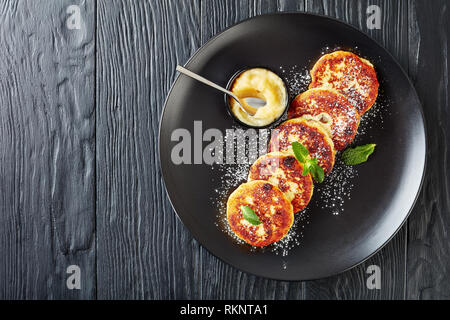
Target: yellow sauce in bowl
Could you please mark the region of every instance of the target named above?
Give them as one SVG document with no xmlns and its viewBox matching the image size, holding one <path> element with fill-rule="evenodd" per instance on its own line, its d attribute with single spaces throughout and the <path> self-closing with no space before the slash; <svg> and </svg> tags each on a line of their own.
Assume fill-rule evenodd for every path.
<svg viewBox="0 0 450 320">
<path fill-rule="evenodd" d="M 250 126 L 257 127 L 267 126 L 279 118 L 283 113 L 287 106 L 287 91 L 283 81 L 280 77 L 271 71 L 263 68 L 253 68 L 245 71 L 238 75 L 232 84 L 230 90 L 245 104 L 244 98 L 253 97 L 259 98 L 265 100 L 266 104 L 262 107 L 257 108 L 257 112 L 254 116 L 250 116 L 241 109 L 238 103 L 231 98 L 228 101 L 230 109 L 234 116 L 242 122 Z"/>
</svg>

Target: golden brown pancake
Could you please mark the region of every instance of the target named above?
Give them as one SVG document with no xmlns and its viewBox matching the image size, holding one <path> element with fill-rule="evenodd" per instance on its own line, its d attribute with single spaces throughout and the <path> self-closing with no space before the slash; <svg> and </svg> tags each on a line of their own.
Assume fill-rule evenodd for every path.
<svg viewBox="0 0 450 320">
<path fill-rule="evenodd" d="M 365 60 L 350 52 L 344 51 L 336 51 L 322 56 L 316 63 L 311 71 L 311 82 L 308 88 L 314 88 L 319 87 L 336 89 L 340 93 L 344 95 L 357 109 L 360 115 L 368 111 L 373 105 L 377 97 L 379 85 L 374 67 L 369 61 Z"/>
<path fill-rule="evenodd" d="M 355 137 L 359 125 L 360 117 L 358 112 L 354 106 L 342 95 L 333 89 L 317 88 L 313 88 L 298 95 L 291 103 L 288 113 L 290 119 L 307 115 L 316 116 L 323 113 L 327 113 L 332 119 L 331 129 L 332 139 L 336 150 L 343 150 Z"/>
<path fill-rule="evenodd" d="M 292 142 L 296 141 L 302 143 L 309 151 L 310 158 L 317 158 L 319 166 L 321 166 L 327 176 L 331 171 L 334 164 L 335 150 L 333 142 L 330 137 L 328 129 L 319 121 L 311 119 L 307 116 L 302 117 L 293 119 L 286 121 L 273 131 L 272 134 L 268 150 L 269 152 L 282 151 L 292 152 Z"/>
<path fill-rule="evenodd" d="M 310 173 L 305 176 L 302 175 L 303 165 L 292 155 L 288 153 L 277 152 L 273 152 L 262 156 L 251 166 L 248 181 L 259 180 L 266 180 L 275 185 L 284 193 L 286 197 L 292 204 L 294 213 L 301 211 L 307 206 L 312 196 L 313 190 L 313 183 Z"/>
<path fill-rule="evenodd" d="M 292 206 L 290 202 L 279 188 L 272 184 L 266 181 L 257 180 L 241 184 L 230 196 L 227 203 L 227 219 L 232 231 L 241 239 L 253 246 L 263 247 L 280 240 L 287 234 L 292 225 L 294 216 Z M 244 219 L 241 207 L 246 206 L 251 208 L 259 218 L 262 223 L 258 225 L 254 225 Z"/>
</svg>

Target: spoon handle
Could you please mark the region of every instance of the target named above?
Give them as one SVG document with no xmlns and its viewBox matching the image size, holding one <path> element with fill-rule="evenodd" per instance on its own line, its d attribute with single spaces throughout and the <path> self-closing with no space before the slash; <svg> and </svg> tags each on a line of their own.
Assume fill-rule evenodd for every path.
<svg viewBox="0 0 450 320">
<path fill-rule="evenodd" d="M 187 69 L 179 65 L 176 68 L 177 71 L 186 75 L 203 83 L 214 88 L 223 92 L 231 96 L 236 100 L 239 102 L 239 101 L 235 95 L 231 92 L 222 87 L 207 79 L 195 73 L 194 73 Z"/>
<path fill-rule="evenodd" d="M 204 78 L 198 74 L 194 73 L 187 69 L 179 65 L 177 65 L 176 70 L 181 73 L 201 82 L 218 90 L 221 91 L 230 96 L 236 101 L 242 110 L 246 113 L 251 116 L 255 115 L 257 111 L 257 109 L 251 106 L 247 105 L 244 106 L 236 95 L 235 95 L 230 91 L 220 86 L 209 80 Z"/>
</svg>

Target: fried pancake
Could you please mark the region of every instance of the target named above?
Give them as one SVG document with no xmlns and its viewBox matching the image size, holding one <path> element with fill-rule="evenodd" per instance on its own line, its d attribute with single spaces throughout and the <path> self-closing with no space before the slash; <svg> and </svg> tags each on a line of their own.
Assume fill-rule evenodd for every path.
<svg viewBox="0 0 450 320">
<path fill-rule="evenodd" d="M 275 185 L 284 193 L 286 197 L 292 204 L 294 213 L 301 211 L 307 206 L 312 196 L 313 190 L 313 183 L 310 173 L 305 176 L 302 175 L 303 165 L 292 155 L 288 153 L 274 152 L 262 156 L 251 166 L 248 181 L 259 180 L 265 180 Z"/>
<path fill-rule="evenodd" d="M 328 128 L 319 121 L 312 119 L 307 116 L 302 117 L 293 119 L 284 122 L 272 132 L 272 134 L 268 150 L 269 152 L 282 151 L 286 151 L 292 153 L 292 142 L 298 141 L 304 145 L 309 151 L 310 157 L 317 158 L 319 166 L 321 166 L 327 176 L 331 171 L 334 165 L 335 149 Z"/>
<path fill-rule="evenodd" d="M 279 188 L 269 182 L 257 180 L 241 184 L 230 196 L 227 203 L 227 219 L 230 227 L 235 234 L 246 242 L 253 246 L 263 247 L 280 240 L 287 234 L 293 222 L 294 216 L 292 206 L 290 202 Z M 251 208 L 259 218 L 262 223 L 258 225 L 253 225 L 244 218 L 241 210 L 241 206 L 247 206 Z"/>
<path fill-rule="evenodd" d="M 298 95 L 291 103 L 288 113 L 290 119 L 307 115 L 316 116 L 323 113 L 327 113 L 332 119 L 331 129 L 332 139 L 336 150 L 343 150 L 355 137 L 359 125 L 360 117 L 358 112 L 354 106 L 342 95 L 333 89 L 317 88 L 313 88 Z"/>
<path fill-rule="evenodd" d="M 344 51 L 336 51 L 322 56 L 316 63 L 311 71 L 311 82 L 308 88 L 314 88 L 319 87 L 336 89 L 340 93 L 344 95 L 357 109 L 360 115 L 368 111 L 373 105 L 377 97 L 379 85 L 374 67 L 369 61 L 365 60 L 350 52 Z"/>
</svg>

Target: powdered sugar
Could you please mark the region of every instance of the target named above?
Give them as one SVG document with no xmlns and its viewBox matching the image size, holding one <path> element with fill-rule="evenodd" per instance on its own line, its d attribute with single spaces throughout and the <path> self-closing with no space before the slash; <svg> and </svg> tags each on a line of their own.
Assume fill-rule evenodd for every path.
<svg viewBox="0 0 450 320">
<path fill-rule="evenodd" d="M 317 206 L 325 211 L 330 213 L 333 215 L 338 215 L 344 213 L 344 205 L 345 201 L 351 199 L 351 194 L 353 187 L 353 180 L 357 175 L 356 167 L 352 166 L 348 166 L 343 163 L 340 156 L 340 151 L 336 155 L 335 164 L 333 169 L 329 176 L 327 176 L 322 184 L 317 184 L 315 190 Z"/>
<path fill-rule="evenodd" d="M 384 128 L 384 117 L 388 116 L 391 114 L 389 106 L 391 103 L 387 98 L 384 93 L 381 87 L 376 101 L 374 105 L 361 117 L 360 124 L 358 128 L 358 132 L 352 144 L 356 145 L 363 139 L 371 138 L 371 135 L 369 133 L 371 129 L 375 129 L 379 130 Z"/>
<path fill-rule="evenodd" d="M 227 200 L 230 195 L 238 186 L 246 181 L 248 176 L 249 164 L 238 164 L 234 165 L 216 165 L 211 168 L 219 171 L 220 181 L 212 181 L 218 186 L 215 190 L 215 199 L 210 199 L 216 203 L 218 210 L 216 217 L 217 217 L 217 221 L 216 225 L 224 231 L 238 244 L 244 244 L 245 242 L 236 236 L 234 232 L 231 229 L 227 221 L 226 212 L 226 208 Z"/>
<path fill-rule="evenodd" d="M 289 95 L 289 99 L 291 100 L 297 95 L 301 92 L 306 91 L 311 80 L 311 78 L 308 69 L 305 67 L 300 67 L 296 65 L 290 67 L 284 68 L 286 67 L 280 67 L 280 75 L 283 79 L 287 87 Z"/>
<path fill-rule="evenodd" d="M 270 250 L 276 254 L 276 255 L 280 255 L 284 257 L 288 255 L 290 251 L 295 247 L 300 245 L 301 241 L 304 236 L 303 232 L 305 228 L 309 223 L 309 212 L 307 207 L 304 210 L 294 215 L 294 221 L 292 226 L 288 233 L 284 238 L 270 246 Z"/>
</svg>

